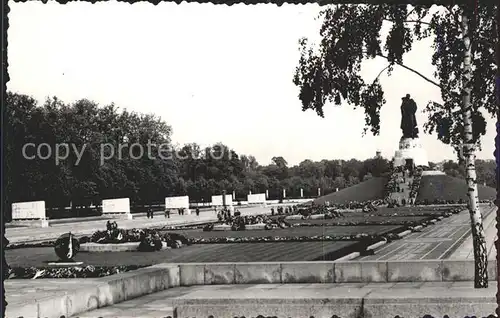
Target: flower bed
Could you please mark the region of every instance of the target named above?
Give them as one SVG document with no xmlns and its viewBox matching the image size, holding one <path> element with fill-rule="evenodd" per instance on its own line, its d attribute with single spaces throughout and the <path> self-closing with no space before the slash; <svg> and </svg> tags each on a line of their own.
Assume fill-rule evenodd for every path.
<svg viewBox="0 0 500 318">
<path fill-rule="evenodd" d="M 29 248 L 48 247 L 54 247 L 55 243 L 55 241 L 42 241 L 44 242 L 30 243 L 16 243 L 10 244 L 5 247 L 6 250 L 15 249 Z"/>
<path fill-rule="evenodd" d="M 242 216 L 239 214 L 235 214 L 235 216 L 227 216 L 223 224 L 216 225 L 216 223 L 208 224 L 202 227 L 204 231 L 230 231 L 228 230 L 237 231 L 241 231 L 247 229 L 256 229 L 269 230 L 277 228 L 285 228 L 290 227 L 289 223 L 285 221 L 285 216 L 280 216 L 276 218 L 271 218 L 267 216 L 263 215 L 251 216 Z"/>
<path fill-rule="evenodd" d="M 184 245 L 188 245 L 190 244 L 188 239 L 182 235 L 175 233 L 169 233 L 161 234 L 155 230 L 147 229 L 133 229 L 129 230 L 120 230 L 119 235 L 117 236 L 111 236 L 105 231 L 97 231 L 90 237 L 85 236 L 79 239 L 80 244 L 89 243 L 108 244 L 139 243 L 138 250 L 141 251 L 158 251 L 166 244 L 167 247 L 174 248 L 178 248 Z"/>
<path fill-rule="evenodd" d="M 197 238 L 191 238 L 190 241 L 193 244 L 213 244 L 236 243 L 251 243 L 274 242 L 306 242 L 329 241 L 378 241 L 385 240 L 390 241 L 399 239 L 399 236 L 395 233 L 390 233 L 382 235 L 375 234 L 357 233 L 359 234 L 347 235 L 327 235 L 305 236 L 276 236 L 254 237 L 219 237 Z M 403 231 L 406 229 L 402 229 L 399 231 Z"/>
<path fill-rule="evenodd" d="M 410 221 L 402 220 L 398 221 L 392 220 L 387 220 L 385 221 L 355 221 L 351 222 L 347 221 L 337 221 L 325 223 L 296 223 L 292 224 L 292 227 L 312 227 L 335 226 L 368 226 L 372 225 L 376 226 L 381 225 L 395 225 L 414 226 L 427 224 L 427 221 Z"/>
<path fill-rule="evenodd" d="M 139 242 L 138 251 L 157 251 L 162 249 L 165 245 L 171 248 L 178 248 L 184 245 L 189 245 L 188 239 L 182 235 L 175 233 L 169 233 L 161 234 L 157 231 L 152 229 L 131 229 L 129 230 L 119 229 L 116 222 L 111 223 L 107 221 L 107 231 L 97 231 L 90 237 L 85 236 L 79 239 L 80 244 L 88 243 L 109 244 L 117 244 Z"/>
<path fill-rule="evenodd" d="M 390 202 L 390 197 L 393 192 L 396 192 L 397 184 L 398 169 L 396 167 L 391 173 L 391 174 L 387 183 L 384 190 L 384 198 L 386 202 Z"/>
<path fill-rule="evenodd" d="M 380 201 L 382 200 L 377 200 L 373 201 L 369 200 L 369 201 L 360 202 L 356 201 L 352 201 L 344 204 L 329 204 L 328 207 L 340 210 L 355 210 L 362 209 L 368 204 Z"/>
<path fill-rule="evenodd" d="M 92 236 L 83 236 L 78 239 L 79 244 L 91 243 L 106 244 L 140 243 L 138 249 L 140 251 L 156 251 L 161 249 L 165 246 L 172 248 L 178 248 L 184 245 L 189 245 L 190 243 L 186 237 L 177 233 L 166 233 L 162 234 L 156 230 L 150 229 L 133 229 L 127 230 L 118 228 L 115 222 L 111 223 L 108 221 L 107 226 L 107 230 L 94 232 Z M 56 243 L 53 241 L 43 241 L 45 242 L 9 244 L 6 249 L 30 248 L 35 247 L 53 247 Z"/>
<path fill-rule="evenodd" d="M 456 200 L 439 200 L 441 199 L 430 200 L 424 199 L 426 200 L 417 200 L 414 205 L 448 205 L 446 204 L 453 205 L 466 205 L 467 201 L 462 199 Z M 491 203 L 491 201 L 489 200 L 479 200 L 479 203 Z"/>
<path fill-rule="evenodd" d="M 149 266 L 147 265 L 107 266 L 90 266 L 54 267 L 15 267 L 9 268 L 6 276 L 10 279 L 60 278 L 92 278 L 103 277 L 130 271 Z"/>
<path fill-rule="evenodd" d="M 187 245 L 194 244 L 245 243 L 277 242 L 298 242 L 333 241 L 346 241 L 369 240 L 394 240 L 399 238 L 396 234 L 390 233 L 382 235 L 361 233 L 350 235 L 345 235 L 299 236 L 272 236 L 250 237 L 220 237 L 198 238 L 191 238 L 187 239 Z M 55 244 L 52 240 L 45 242 L 32 244 L 28 243 L 18 244 L 9 246 L 8 249 L 43 247 L 51 247 Z M 161 245 L 154 247 L 149 243 L 149 247 L 143 247 L 142 251 L 153 251 L 161 249 Z M 399 231 L 403 231 L 409 229 L 410 226 L 399 229 Z"/>
<path fill-rule="evenodd" d="M 420 169 L 418 169 L 414 176 L 410 191 L 409 198 L 410 196 L 410 202 L 415 202 L 418 193 L 418 189 L 419 190 L 422 177 L 422 170 Z"/>
</svg>

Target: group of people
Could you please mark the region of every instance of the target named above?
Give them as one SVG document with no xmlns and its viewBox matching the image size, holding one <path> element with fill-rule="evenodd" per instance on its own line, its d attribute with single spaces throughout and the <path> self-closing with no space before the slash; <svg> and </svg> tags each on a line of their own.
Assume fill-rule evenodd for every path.
<svg viewBox="0 0 500 318">
<path fill-rule="evenodd" d="M 111 221 L 108 220 L 106 223 L 106 232 L 108 236 L 109 239 L 116 239 L 121 240 L 122 236 L 120 229 L 119 229 L 116 221 L 111 222 Z"/>
<path fill-rule="evenodd" d="M 298 211 L 298 207 L 295 205 L 293 206 L 288 206 L 284 207 L 282 206 L 278 206 L 276 209 L 277 215 L 286 215 L 295 213 Z M 275 216 L 275 211 L 273 206 L 271 209 L 271 215 Z"/>
<path fill-rule="evenodd" d="M 217 210 L 217 208 L 215 208 L 216 214 L 217 212 L 217 217 L 220 222 L 225 222 L 223 223 L 229 224 L 232 222 L 233 216 L 230 209 L 226 207 L 225 207 L 220 210 Z M 234 212 L 234 216 L 238 216 L 242 214 L 239 212 L 241 211 L 237 210 Z"/>
<path fill-rule="evenodd" d="M 148 207 L 147 212 L 146 211 L 148 220 L 150 218 L 152 219 L 154 216 L 154 212 L 152 208 L 150 207 Z M 164 217 L 166 218 L 170 218 L 171 212 L 171 210 L 175 210 L 173 209 L 166 208 L 164 212 Z M 186 208 L 180 208 L 178 209 L 176 209 L 179 215 L 185 215 Z M 200 209 L 197 207 L 195 210 L 196 216 L 199 216 L 200 212 Z"/>
<path fill-rule="evenodd" d="M 404 166 L 400 166 L 396 168 L 396 172 L 399 173 L 401 173 L 403 176 L 403 178 L 409 177 L 413 177 L 414 171 L 414 167 L 413 167 L 410 165 L 406 165 Z"/>
</svg>

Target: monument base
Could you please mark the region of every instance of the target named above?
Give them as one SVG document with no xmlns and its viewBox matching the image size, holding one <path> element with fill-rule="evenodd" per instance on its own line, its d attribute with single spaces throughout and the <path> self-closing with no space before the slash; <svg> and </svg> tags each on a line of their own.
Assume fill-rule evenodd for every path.
<svg viewBox="0 0 500 318">
<path fill-rule="evenodd" d="M 431 170 L 429 171 L 424 171 L 422 172 L 422 176 L 427 176 L 442 175 L 446 175 L 443 171 Z"/>
<path fill-rule="evenodd" d="M 32 227 L 45 228 L 50 226 L 49 221 L 48 219 L 40 219 L 36 220 L 12 220 L 10 224 L 15 225 L 27 227 Z"/>
<path fill-rule="evenodd" d="M 133 214 L 129 213 L 103 213 L 103 215 L 102 216 L 106 218 L 115 218 L 120 219 L 133 220 L 134 218 Z"/>
<path fill-rule="evenodd" d="M 428 161 L 426 152 L 423 148 L 418 138 L 401 138 L 399 145 L 399 150 L 395 151 L 394 162 L 394 167 L 405 166 L 406 164 L 406 160 L 413 160 L 414 166 L 429 166 L 429 161 Z"/>
<path fill-rule="evenodd" d="M 70 267 L 79 266 L 83 265 L 83 262 L 79 261 L 80 262 L 72 261 L 59 261 L 57 262 L 49 262 L 47 265 L 51 267 Z"/>
</svg>

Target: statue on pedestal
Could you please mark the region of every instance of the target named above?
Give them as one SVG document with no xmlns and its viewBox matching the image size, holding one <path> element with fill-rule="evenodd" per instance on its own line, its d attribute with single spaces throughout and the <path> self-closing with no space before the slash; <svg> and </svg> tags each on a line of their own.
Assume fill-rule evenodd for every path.
<svg viewBox="0 0 500 318">
<path fill-rule="evenodd" d="M 403 133 L 403 138 L 418 138 L 418 133 L 419 133 L 417 125 L 416 117 L 415 115 L 417 110 L 417 106 L 414 100 L 410 98 L 410 94 L 408 94 L 402 98 L 401 113 L 402 117 L 401 118 L 401 123 L 400 127 Z"/>
</svg>

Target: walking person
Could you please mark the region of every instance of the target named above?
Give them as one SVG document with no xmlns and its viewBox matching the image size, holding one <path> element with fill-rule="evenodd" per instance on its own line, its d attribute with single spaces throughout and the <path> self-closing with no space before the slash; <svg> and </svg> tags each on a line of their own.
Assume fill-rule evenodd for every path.
<svg viewBox="0 0 500 318">
<path fill-rule="evenodd" d="M 151 218 L 151 208 L 152 207 L 148 206 L 147 211 L 147 217 L 148 219 Z"/>
<path fill-rule="evenodd" d="M 196 207 L 195 213 L 196 211 L 196 216 L 199 216 L 200 212 L 200 211 L 199 207 Z"/>
<path fill-rule="evenodd" d="M 170 218 L 170 209 L 166 209 L 165 212 L 165 218 Z"/>
</svg>

